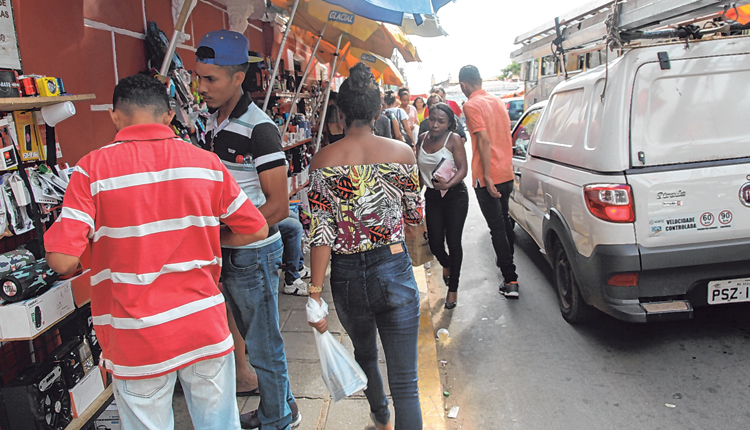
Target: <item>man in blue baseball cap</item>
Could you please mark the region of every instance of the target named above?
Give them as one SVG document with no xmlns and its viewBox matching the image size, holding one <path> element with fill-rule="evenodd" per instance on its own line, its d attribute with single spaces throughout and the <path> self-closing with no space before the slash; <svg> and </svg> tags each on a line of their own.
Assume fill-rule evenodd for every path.
<svg viewBox="0 0 750 430">
<path fill-rule="evenodd" d="M 216 153 L 240 186 L 266 219 L 269 226 L 268 237 L 249 246 L 223 248 L 222 282 L 226 301 L 245 341 L 250 362 L 256 371 L 261 399 L 259 409 L 241 416 L 242 428 L 283 429 L 299 426 L 301 415 L 290 388 L 284 344 L 279 328 L 278 299 L 278 270 L 281 266 L 283 247 L 280 233 L 276 224 L 288 216 L 287 168 L 278 127 L 252 100 L 242 89 L 249 61 L 247 40 L 241 33 L 225 30 L 209 32 L 201 39 L 196 52 L 197 62 L 195 71 L 199 79 L 199 92 L 213 113 L 208 120 L 206 142 L 210 151 Z M 292 293 L 307 295 L 306 289 Z"/>
</svg>

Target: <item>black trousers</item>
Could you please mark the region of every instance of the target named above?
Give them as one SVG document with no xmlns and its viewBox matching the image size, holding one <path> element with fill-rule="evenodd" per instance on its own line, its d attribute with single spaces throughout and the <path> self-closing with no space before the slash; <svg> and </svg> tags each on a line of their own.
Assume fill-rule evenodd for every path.
<svg viewBox="0 0 750 430">
<path fill-rule="evenodd" d="M 441 197 L 441 191 L 430 188 L 426 189 L 425 196 L 426 202 L 425 207 L 428 236 L 430 249 L 442 266 L 450 270 L 449 292 L 457 292 L 461 268 L 463 258 L 462 237 L 464 225 L 467 217 L 469 200 L 467 186 L 462 182 L 447 191 L 446 195 Z M 448 250 L 446 253 L 446 241 Z"/>
<path fill-rule="evenodd" d="M 509 208 L 508 204 L 510 194 L 513 188 L 513 181 L 509 181 L 504 183 L 495 185 L 497 191 L 501 194 L 501 198 L 495 198 L 490 195 L 486 187 L 475 188 L 476 196 L 481 210 L 490 230 L 493 247 L 495 251 L 497 259 L 497 265 L 501 270 L 503 276 L 506 283 L 517 281 L 518 278 L 513 260 L 515 235 L 509 214 Z"/>
</svg>

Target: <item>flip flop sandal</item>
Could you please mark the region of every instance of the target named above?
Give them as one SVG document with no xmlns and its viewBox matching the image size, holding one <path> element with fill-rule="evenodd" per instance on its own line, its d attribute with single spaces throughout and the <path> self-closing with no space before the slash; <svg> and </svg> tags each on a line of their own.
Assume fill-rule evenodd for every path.
<svg viewBox="0 0 750 430">
<path fill-rule="evenodd" d="M 247 391 L 236 392 L 236 397 L 245 397 L 258 396 L 260 395 L 258 386 L 257 388 Z"/>
</svg>

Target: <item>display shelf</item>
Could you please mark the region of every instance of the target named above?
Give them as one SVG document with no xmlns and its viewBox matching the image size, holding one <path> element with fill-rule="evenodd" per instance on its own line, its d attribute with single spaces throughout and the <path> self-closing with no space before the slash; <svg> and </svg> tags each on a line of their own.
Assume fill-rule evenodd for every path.
<svg viewBox="0 0 750 430">
<path fill-rule="evenodd" d="M 74 102 L 94 99 L 96 94 L 83 94 L 81 95 L 68 95 L 45 97 L 22 97 L 0 98 L 0 111 L 6 112 L 18 110 L 28 110 L 37 109 L 42 107 L 70 101 Z"/>
<path fill-rule="evenodd" d="M 111 404 L 114 399 L 113 392 L 113 385 L 110 384 L 97 398 L 78 418 L 74 418 L 64 430 L 79 430 L 90 424 Z M 91 371 L 99 371 L 95 369 Z"/>
<path fill-rule="evenodd" d="M 310 181 L 308 180 L 302 185 L 294 189 L 289 195 L 290 198 L 297 193 L 305 188 L 309 185 Z"/>
<path fill-rule="evenodd" d="M 283 146 L 283 150 L 285 151 L 296 147 L 310 142 L 312 141 L 312 137 L 304 139 L 300 140 L 299 140 L 291 144 L 289 144 L 285 146 Z"/>
</svg>

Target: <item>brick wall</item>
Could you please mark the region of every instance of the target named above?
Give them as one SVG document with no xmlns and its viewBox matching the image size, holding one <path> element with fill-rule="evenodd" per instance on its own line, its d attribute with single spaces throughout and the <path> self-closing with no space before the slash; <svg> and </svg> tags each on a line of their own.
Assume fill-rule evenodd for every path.
<svg viewBox="0 0 750 430">
<path fill-rule="evenodd" d="M 74 94 L 95 93 L 97 99 L 76 103 L 77 115 L 57 125 L 57 137 L 63 153 L 62 163 L 74 164 L 87 153 L 112 141 L 116 132 L 107 111 L 111 106 L 111 96 L 118 79 L 146 70 L 145 25 L 153 20 L 170 38 L 174 29 L 170 0 L 72 0 L 60 1 L 38 0 L 12 0 L 24 73 L 33 73 L 62 78 L 67 92 Z M 212 0 L 199 0 L 186 24 L 185 30 L 192 38 L 176 49 L 187 69 L 192 69 L 195 63 L 194 52 L 196 44 L 206 32 L 228 27 L 228 16 L 224 6 Z M 269 55 L 267 47 L 272 46 L 273 55 L 277 54 L 281 39 L 280 31 L 268 23 L 252 20 L 245 33 L 250 42 L 250 49 Z M 310 49 L 290 37 L 286 47 L 302 58 L 309 58 Z"/>
</svg>

